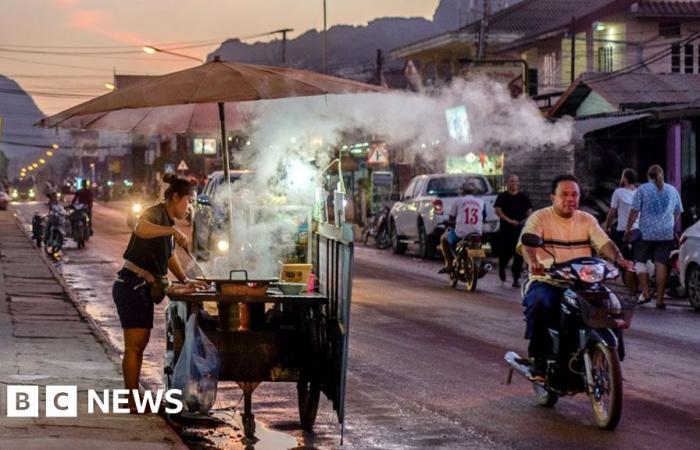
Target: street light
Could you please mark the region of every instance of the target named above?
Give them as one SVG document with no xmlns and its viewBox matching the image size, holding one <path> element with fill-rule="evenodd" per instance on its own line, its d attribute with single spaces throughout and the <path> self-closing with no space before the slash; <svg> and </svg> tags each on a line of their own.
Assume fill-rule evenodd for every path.
<svg viewBox="0 0 700 450">
<path fill-rule="evenodd" d="M 151 46 L 143 46 L 143 51 L 148 54 L 163 53 L 181 57 L 197 61 L 204 64 L 204 60 L 199 58 L 179 53 L 174 52 L 167 50 Z"/>
<path fill-rule="evenodd" d="M 33 163 L 32 166 L 34 169 L 38 168 L 38 164 L 37 163 Z"/>
<path fill-rule="evenodd" d="M 46 162 L 46 160 L 42 158 L 42 159 L 39 160 L 40 165 L 41 164 L 45 164 Z"/>
<path fill-rule="evenodd" d="M 53 149 L 57 149 L 59 148 L 59 144 L 55 143 L 53 145 L 52 143 L 52 147 Z"/>
<path fill-rule="evenodd" d="M 46 155 L 49 157 L 52 157 L 53 156 L 53 152 L 51 150 L 47 150 L 49 151 L 46 151 Z"/>
<path fill-rule="evenodd" d="M 116 87 L 113 83 L 107 82 L 104 85 L 105 88 L 109 90 L 114 90 Z"/>
</svg>

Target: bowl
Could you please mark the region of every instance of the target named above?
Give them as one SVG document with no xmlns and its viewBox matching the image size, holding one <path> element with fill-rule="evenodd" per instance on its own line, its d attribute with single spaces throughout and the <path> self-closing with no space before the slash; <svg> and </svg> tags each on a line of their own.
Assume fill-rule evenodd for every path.
<svg viewBox="0 0 700 450">
<path fill-rule="evenodd" d="M 298 295 L 302 293 L 306 288 L 306 283 L 298 283 L 284 282 L 280 282 L 277 286 L 284 295 Z"/>
</svg>

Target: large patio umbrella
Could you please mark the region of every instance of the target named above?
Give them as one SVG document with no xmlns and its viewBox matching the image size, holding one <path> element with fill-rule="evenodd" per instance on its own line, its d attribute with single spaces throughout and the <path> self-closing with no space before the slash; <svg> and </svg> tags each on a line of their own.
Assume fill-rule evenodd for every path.
<svg viewBox="0 0 700 450">
<path fill-rule="evenodd" d="M 35 125 L 48 128 L 95 129 L 130 132 L 145 134 L 208 133 L 220 130 L 224 162 L 224 179 L 228 180 L 229 159 L 226 135 L 227 117 L 229 126 L 241 118 L 235 104 L 241 102 L 334 94 L 381 92 L 386 90 L 381 87 L 307 71 L 289 68 L 263 66 L 220 61 L 217 56 L 213 61 L 188 69 L 150 78 L 127 88 L 116 90 L 41 120 Z"/>
</svg>

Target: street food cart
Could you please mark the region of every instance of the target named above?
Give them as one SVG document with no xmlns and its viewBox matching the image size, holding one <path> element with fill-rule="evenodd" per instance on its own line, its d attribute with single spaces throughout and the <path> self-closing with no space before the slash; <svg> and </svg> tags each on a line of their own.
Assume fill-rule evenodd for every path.
<svg viewBox="0 0 700 450">
<path fill-rule="evenodd" d="M 185 325 L 191 313 L 198 314 L 199 327 L 218 349 L 220 363 L 219 380 L 236 382 L 242 390 L 244 399 L 243 422 L 245 437 L 254 438 L 255 424 L 252 409 L 252 393 L 261 382 L 296 382 L 297 388 L 300 425 L 304 430 L 311 431 L 315 422 L 320 393 L 324 393 L 331 402 L 342 428 L 344 421 L 344 408 L 350 311 L 353 249 L 352 228 L 345 223 L 340 227 L 325 223 L 313 222 L 311 233 L 311 261 L 315 281 L 313 291 L 294 295 L 286 295 L 276 288 L 273 279 L 251 279 L 245 270 L 232 271 L 227 278 L 211 280 L 215 285 L 215 290 L 179 295 L 171 294 L 166 313 L 166 359 L 164 367 L 164 377 L 168 385 L 185 340 Z M 202 314 L 205 302 L 216 302 L 218 315 Z"/>
</svg>

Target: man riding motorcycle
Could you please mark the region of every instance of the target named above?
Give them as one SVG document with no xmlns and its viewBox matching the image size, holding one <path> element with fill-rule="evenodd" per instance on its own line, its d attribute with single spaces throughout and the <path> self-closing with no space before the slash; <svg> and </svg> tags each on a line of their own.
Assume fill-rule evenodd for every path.
<svg viewBox="0 0 700 450">
<path fill-rule="evenodd" d="M 555 262 L 560 263 L 581 257 L 591 257 L 593 250 L 627 270 L 633 270 L 633 263 L 625 259 L 620 251 L 600 226 L 592 215 L 579 210 L 580 190 L 578 179 L 572 175 L 560 175 L 553 180 L 551 192 L 552 206 L 538 210 L 528 218 L 522 233 L 534 233 L 544 241 L 544 248 L 525 247 L 520 239 L 516 250 L 523 255 L 527 261 L 530 269 L 529 279 L 524 288 L 523 304 L 526 321 L 526 338 L 530 340 L 528 351 L 533 363 L 531 374 L 531 381 L 545 381 L 546 361 L 552 349 L 548 328 L 557 328 L 561 298 L 566 287 L 559 286 L 549 277 L 545 275 L 545 270 Z M 554 259 L 545 250 L 554 254 Z"/>
<path fill-rule="evenodd" d="M 443 268 L 439 270 L 439 273 L 446 273 L 453 269 L 454 252 L 460 240 L 471 234 L 475 233 L 481 235 L 483 231 L 483 222 L 486 216 L 485 205 L 483 200 L 473 195 L 478 190 L 472 183 L 468 182 L 460 187 L 460 194 L 461 198 L 455 201 L 452 205 L 449 215 L 448 224 L 451 226 L 442 234 L 440 243 L 445 265 Z"/>
</svg>

